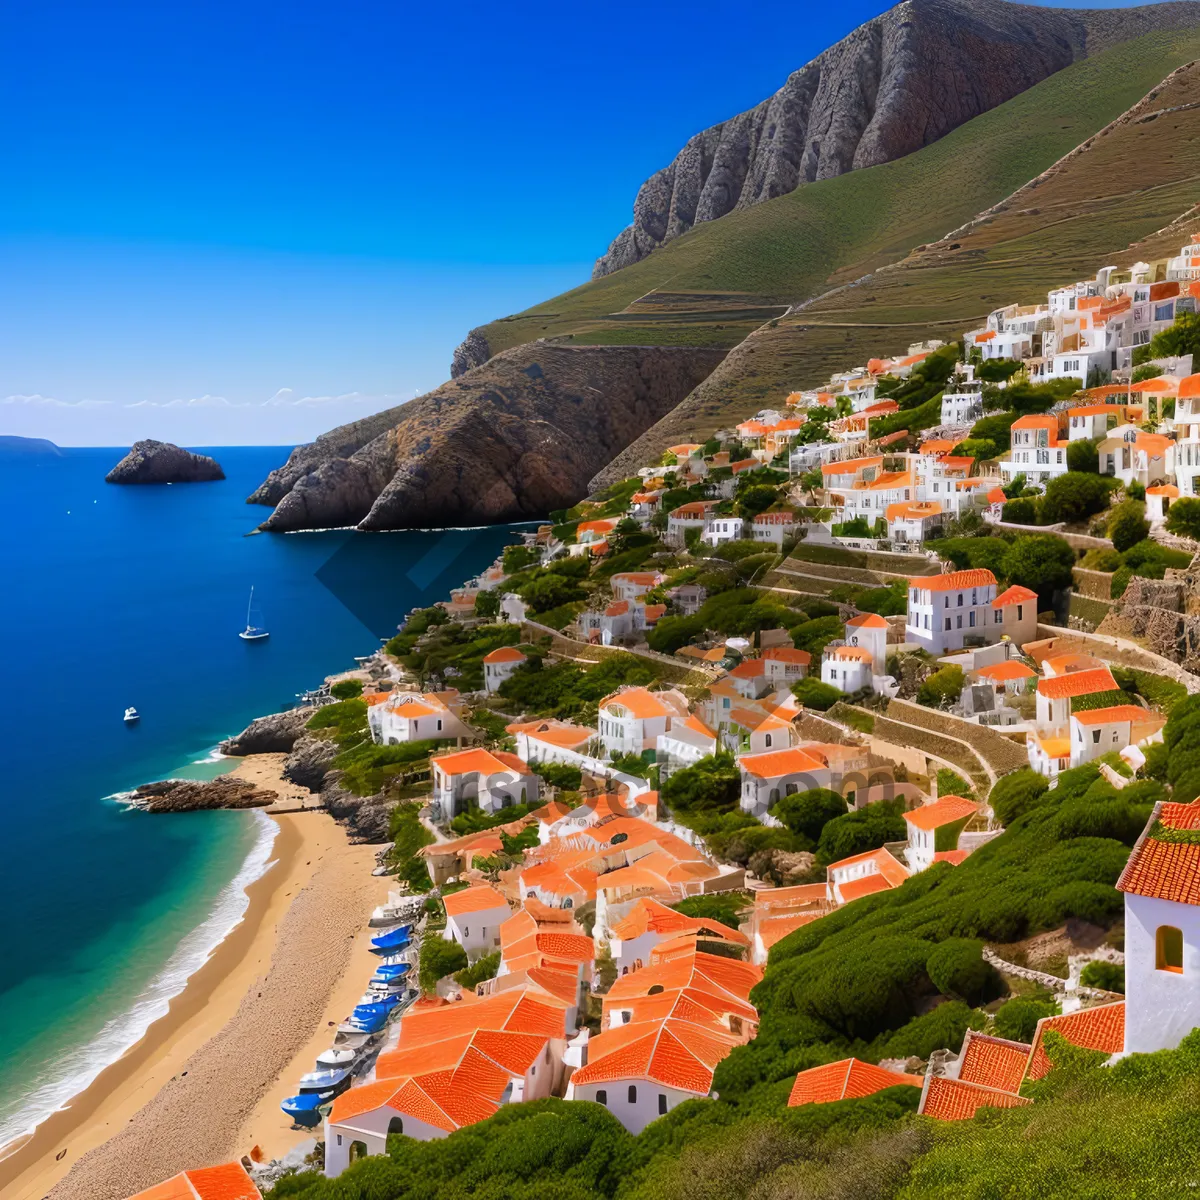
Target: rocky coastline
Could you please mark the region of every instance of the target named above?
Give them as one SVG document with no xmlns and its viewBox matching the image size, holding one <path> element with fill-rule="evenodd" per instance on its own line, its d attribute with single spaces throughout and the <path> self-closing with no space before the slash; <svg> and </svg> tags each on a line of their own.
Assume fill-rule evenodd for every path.
<svg viewBox="0 0 1200 1200">
<path fill-rule="evenodd" d="M 209 781 L 167 780 L 141 785 L 132 793 L 131 802 L 135 807 L 154 814 L 227 809 L 236 810 L 269 806 L 278 800 L 278 794 L 272 790 L 259 788 L 253 784 L 226 776 L 221 776 Z"/>
<path fill-rule="evenodd" d="M 106 482 L 116 484 L 155 484 L 209 482 L 226 479 L 223 469 L 212 457 L 193 453 L 171 443 L 147 439 L 136 442 L 128 453 L 106 476 Z"/>
</svg>

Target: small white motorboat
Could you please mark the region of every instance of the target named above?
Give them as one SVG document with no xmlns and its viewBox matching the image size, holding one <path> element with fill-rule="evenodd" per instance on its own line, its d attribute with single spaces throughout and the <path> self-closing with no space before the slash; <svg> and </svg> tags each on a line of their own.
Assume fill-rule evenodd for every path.
<svg viewBox="0 0 1200 1200">
<path fill-rule="evenodd" d="M 348 1047 L 334 1047 L 317 1056 L 316 1062 L 318 1070 L 338 1070 L 353 1067 L 363 1056 L 363 1050 L 354 1049 Z"/>
<path fill-rule="evenodd" d="M 126 708 L 123 719 L 126 724 L 134 724 L 140 721 L 140 716 L 135 707 L 130 706 Z"/>
</svg>

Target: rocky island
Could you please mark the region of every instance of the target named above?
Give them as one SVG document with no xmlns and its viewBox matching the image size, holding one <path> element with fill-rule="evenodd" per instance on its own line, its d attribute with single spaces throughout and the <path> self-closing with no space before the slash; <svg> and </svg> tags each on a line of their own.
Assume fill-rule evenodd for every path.
<svg viewBox="0 0 1200 1200">
<path fill-rule="evenodd" d="M 220 465 L 211 457 L 192 453 L 173 444 L 150 439 L 137 441 L 129 452 L 106 476 L 106 482 L 117 484 L 152 484 L 204 482 L 224 480 L 225 475 Z"/>
</svg>

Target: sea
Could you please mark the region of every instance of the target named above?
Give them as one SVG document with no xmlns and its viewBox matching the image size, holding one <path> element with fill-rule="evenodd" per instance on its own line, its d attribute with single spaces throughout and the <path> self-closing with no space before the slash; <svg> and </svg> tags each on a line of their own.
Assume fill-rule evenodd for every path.
<svg viewBox="0 0 1200 1200">
<path fill-rule="evenodd" d="M 519 527 L 367 534 L 344 530 L 282 535 L 252 533 L 267 511 L 244 500 L 287 455 L 288 447 L 203 447 L 224 466 L 226 481 L 191 485 L 119 486 L 103 482 L 123 449 L 64 449 L 60 457 L 0 454 L 0 620 L 3 678 L 0 690 L 0 854 L 0 1146 L 30 1131 L 134 1044 L 243 916 L 246 888 L 270 864 L 275 823 L 257 811 L 151 815 L 130 809 L 122 797 L 140 783 L 170 777 L 207 778 L 234 764 L 216 753 L 217 744 L 257 716 L 291 707 L 299 694 L 374 651 L 413 607 L 431 604 L 489 564 Z M 239 639 L 253 585 L 257 620 L 270 630 L 270 640 L 251 644 Z M 142 715 L 134 727 L 122 722 L 129 705 Z"/>
</svg>

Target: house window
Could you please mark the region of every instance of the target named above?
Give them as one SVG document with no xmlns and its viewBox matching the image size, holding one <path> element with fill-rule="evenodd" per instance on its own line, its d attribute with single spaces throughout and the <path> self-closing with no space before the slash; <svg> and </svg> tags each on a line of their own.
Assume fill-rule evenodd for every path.
<svg viewBox="0 0 1200 1200">
<path fill-rule="evenodd" d="M 660 1115 L 664 1115 L 668 1112 L 667 1098 L 665 1094 L 660 1093 L 658 1100 L 658 1110 Z"/>
<path fill-rule="evenodd" d="M 1023 605 L 1018 604 L 1017 609 L 1017 620 L 1021 622 L 1023 615 Z"/>
<path fill-rule="evenodd" d="M 974 628 L 976 623 L 976 615 L 975 611 L 971 611 L 969 615 L 969 626 Z"/>
<path fill-rule="evenodd" d="M 765 747 L 770 748 L 772 744 L 772 736 L 768 733 L 765 737 Z"/>
<path fill-rule="evenodd" d="M 607 1095 L 606 1090 L 602 1089 L 597 1091 L 596 1096 L 596 1101 L 605 1107 L 607 1104 Z"/>
<path fill-rule="evenodd" d="M 952 626 L 951 625 L 951 620 L 948 616 L 945 620 L 945 631 L 950 631 Z"/>
<path fill-rule="evenodd" d="M 635 1085 L 629 1085 L 627 1095 L 629 1104 L 635 1104 L 637 1100 L 637 1090 Z"/>
<path fill-rule="evenodd" d="M 1183 973 L 1183 941 L 1182 932 L 1179 928 L 1165 925 L 1156 929 L 1156 970 Z"/>
<path fill-rule="evenodd" d="M 960 614 L 957 618 L 957 628 L 960 629 L 962 628 L 962 615 Z"/>
<path fill-rule="evenodd" d="M 963 593 L 959 593 L 957 597 L 957 607 L 963 607 L 964 598 Z"/>
<path fill-rule="evenodd" d="M 1093 744 L 1099 744 L 1100 738 L 1100 732 L 1100 730 L 1093 731 Z"/>
<path fill-rule="evenodd" d="M 1002 623 L 1003 619 L 1003 614 L 1002 610 L 996 610 L 994 619 L 996 624 Z"/>
</svg>

